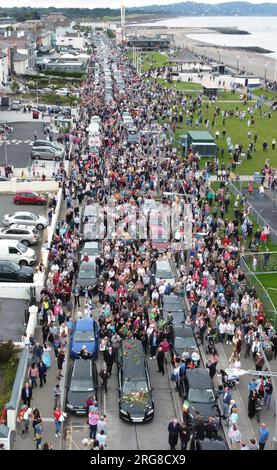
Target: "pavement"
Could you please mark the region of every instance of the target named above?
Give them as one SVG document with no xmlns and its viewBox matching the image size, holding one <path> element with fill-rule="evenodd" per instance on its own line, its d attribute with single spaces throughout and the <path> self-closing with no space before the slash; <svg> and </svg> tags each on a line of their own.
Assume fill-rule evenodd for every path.
<svg viewBox="0 0 277 470">
<path fill-rule="evenodd" d="M 23 333 L 25 329 L 24 320 L 24 312 L 27 307 L 27 301 L 23 300 L 13 299 L 6 299 L 0 299 L 0 323 L 1 327 L 0 332 L 0 341 L 6 341 L 11 340 L 15 342 L 20 342 Z"/>
<path fill-rule="evenodd" d="M 269 190 L 265 190 L 264 196 L 259 196 L 258 190 L 254 190 L 252 194 L 249 194 L 247 189 L 242 189 L 242 194 L 246 195 L 247 199 L 252 205 L 256 210 L 271 227 L 277 232 L 277 209 L 276 205 L 277 201 L 277 197 L 275 195 L 275 202 L 274 199 L 274 191 Z M 259 225 L 263 226 L 263 221 L 261 220 Z"/>
</svg>

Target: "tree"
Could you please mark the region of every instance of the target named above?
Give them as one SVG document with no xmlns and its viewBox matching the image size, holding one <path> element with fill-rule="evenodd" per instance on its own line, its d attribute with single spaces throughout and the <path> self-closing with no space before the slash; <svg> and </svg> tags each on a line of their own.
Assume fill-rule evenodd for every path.
<svg viewBox="0 0 277 470">
<path fill-rule="evenodd" d="M 16 80 L 12 80 L 11 87 L 12 92 L 14 93 L 18 93 L 20 88 L 20 87 L 17 81 Z"/>
</svg>

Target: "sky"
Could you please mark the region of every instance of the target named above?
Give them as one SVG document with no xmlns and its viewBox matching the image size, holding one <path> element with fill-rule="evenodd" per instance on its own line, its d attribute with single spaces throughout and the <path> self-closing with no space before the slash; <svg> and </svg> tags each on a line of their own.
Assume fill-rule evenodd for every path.
<svg viewBox="0 0 277 470">
<path fill-rule="evenodd" d="M 119 8 L 122 2 L 122 0 L 52 0 L 1 0 L 1 7 L 25 6 L 38 7 L 43 7 L 54 6 L 57 8 L 74 7 L 87 8 L 106 7 L 115 8 Z M 166 4 L 179 3 L 187 0 L 125 0 L 125 6 L 128 7 L 149 5 L 158 4 Z M 233 1 L 231 0 L 192 0 L 198 3 L 208 3 L 212 4 L 223 3 L 227 1 Z M 251 0 L 251 3 L 277 3 L 277 0 Z"/>
</svg>

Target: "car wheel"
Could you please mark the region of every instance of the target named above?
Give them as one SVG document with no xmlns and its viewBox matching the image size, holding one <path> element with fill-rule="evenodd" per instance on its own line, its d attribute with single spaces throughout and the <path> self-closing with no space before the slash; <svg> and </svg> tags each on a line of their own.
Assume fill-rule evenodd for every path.
<svg viewBox="0 0 277 470">
<path fill-rule="evenodd" d="M 44 228 L 45 227 L 41 224 L 39 224 L 35 227 L 39 230 L 43 230 Z"/>
<path fill-rule="evenodd" d="M 21 243 L 28 247 L 29 245 L 29 241 L 27 240 L 22 240 Z"/>
<path fill-rule="evenodd" d="M 56 156 L 55 159 L 55 161 L 60 161 L 60 157 L 58 156 Z"/>
<path fill-rule="evenodd" d="M 41 200 L 40 202 L 39 200 L 37 203 L 38 206 L 41 206 L 42 204 Z"/>
<path fill-rule="evenodd" d="M 28 266 L 28 262 L 25 260 L 21 260 L 19 263 L 19 264 L 21 267 L 24 266 Z"/>
<path fill-rule="evenodd" d="M 15 205 L 20 205 L 22 203 L 18 200 L 16 200 L 15 203 Z"/>
<path fill-rule="evenodd" d="M 20 283 L 23 282 L 25 282 L 26 278 L 25 280 L 25 277 L 18 277 L 17 281 Z"/>
</svg>

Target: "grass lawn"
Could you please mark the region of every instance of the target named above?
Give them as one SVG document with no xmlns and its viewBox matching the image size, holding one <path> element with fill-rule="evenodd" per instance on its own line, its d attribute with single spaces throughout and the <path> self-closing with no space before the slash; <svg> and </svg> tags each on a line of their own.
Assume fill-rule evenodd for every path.
<svg viewBox="0 0 277 470">
<path fill-rule="evenodd" d="M 164 88 L 171 89 L 183 90 L 188 91 L 195 91 L 202 92 L 203 90 L 202 85 L 197 83 L 187 82 L 182 82 L 184 81 L 179 82 L 174 80 L 172 83 L 167 82 L 165 79 L 159 78 L 155 80 L 158 81 L 156 82 L 164 86 Z"/>
<path fill-rule="evenodd" d="M 276 309 L 277 309 L 277 270 L 276 273 L 264 274 L 257 274 L 257 277 L 259 280 L 267 290 L 268 294 L 272 301 Z"/>
<path fill-rule="evenodd" d="M 277 93 L 272 91 L 263 89 L 264 88 L 258 88 L 260 89 L 256 89 L 250 92 L 252 93 L 252 94 L 259 97 L 264 96 L 269 100 L 277 100 Z"/>
<path fill-rule="evenodd" d="M 0 409 L 9 401 L 15 377 L 17 371 L 18 361 L 16 358 L 13 362 L 5 364 L 0 364 Z"/>
<path fill-rule="evenodd" d="M 171 61 L 167 54 L 165 53 L 155 52 L 149 51 L 151 52 L 146 52 L 142 53 L 141 57 L 142 59 L 142 71 L 146 72 L 147 71 L 151 68 L 158 68 L 162 67 L 166 65 L 173 65 L 175 61 Z"/>
</svg>

